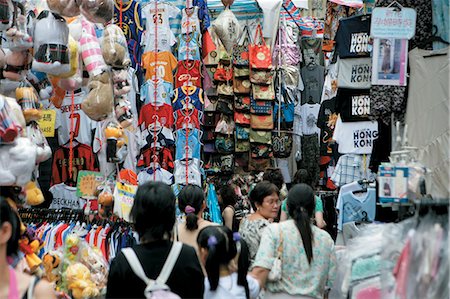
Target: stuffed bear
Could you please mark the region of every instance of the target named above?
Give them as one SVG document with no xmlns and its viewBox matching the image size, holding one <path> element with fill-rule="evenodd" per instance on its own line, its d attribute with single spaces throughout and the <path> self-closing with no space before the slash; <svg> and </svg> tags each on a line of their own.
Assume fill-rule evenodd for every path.
<svg viewBox="0 0 450 299">
<path fill-rule="evenodd" d="M 92 282 L 91 273 L 87 267 L 81 263 L 75 263 L 68 266 L 64 274 L 66 278 L 68 289 L 71 292 L 74 299 L 93 298 L 99 296 L 99 291 L 97 287 L 93 281 Z"/>
<path fill-rule="evenodd" d="M 68 47 L 69 29 L 65 19 L 59 15 L 44 9 L 39 15 L 36 22 L 34 30 L 34 58 L 32 66 L 33 70 L 42 72 L 56 76 L 69 72 L 71 68 L 70 63 Z"/>
<path fill-rule="evenodd" d="M 104 24 L 109 23 L 112 19 L 114 12 L 114 0 L 78 0 L 81 1 L 81 5 L 80 9 L 83 16 L 91 22 Z"/>
<path fill-rule="evenodd" d="M 102 51 L 97 37 L 95 31 L 94 26 L 89 22 L 83 19 L 81 22 L 82 26 L 82 33 L 79 41 L 81 48 L 81 53 L 84 64 L 90 76 L 91 77 L 99 75 L 107 69 L 104 59 L 102 55 Z"/>
<path fill-rule="evenodd" d="M 24 190 L 26 195 L 26 203 L 31 206 L 34 206 L 42 204 L 45 200 L 42 192 L 39 188 L 36 182 L 30 181 L 24 186 Z"/>
<path fill-rule="evenodd" d="M 89 91 L 87 97 L 83 101 L 81 106 L 86 115 L 93 120 L 98 121 L 105 119 L 113 113 L 114 96 L 113 91 L 112 81 L 109 72 L 106 71 L 101 74 L 92 77 L 88 84 Z"/>
<path fill-rule="evenodd" d="M 22 109 L 25 120 L 28 125 L 31 121 L 35 121 L 39 120 L 42 116 L 42 112 L 39 110 L 40 106 L 39 100 L 34 88 L 30 86 L 24 87 L 18 87 L 16 90 L 16 98 L 18 102 Z"/>
<path fill-rule="evenodd" d="M 0 148 L 0 186 L 23 186 L 29 182 L 35 169 L 37 154 L 36 146 L 27 138 L 23 137 L 18 137 L 13 144 L 2 145 Z"/>
<path fill-rule="evenodd" d="M 68 17 L 72 17 L 80 15 L 80 8 L 77 0 L 47 0 L 47 4 L 50 10 L 62 16 Z"/>
<path fill-rule="evenodd" d="M 128 51 L 128 47 L 126 38 L 124 35 L 122 30 L 117 25 L 111 24 L 105 28 L 102 43 L 102 53 L 106 63 L 107 64 L 115 68 L 126 68 L 130 66 L 131 62 Z"/>
</svg>

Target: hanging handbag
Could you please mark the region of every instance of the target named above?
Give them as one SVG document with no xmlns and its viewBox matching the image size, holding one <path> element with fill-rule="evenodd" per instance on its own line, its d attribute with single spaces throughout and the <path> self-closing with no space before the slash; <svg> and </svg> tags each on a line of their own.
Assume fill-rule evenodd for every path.
<svg viewBox="0 0 450 299">
<path fill-rule="evenodd" d="M 281 228 L 279 228 L 280 234 L 280 238 L 277 249 L 277 256 L 273 263 L 273 265 L 268 275 L 268 280 L 272 282 L 275 282 L 281 280 L 282 276 L 282 263 L 283 243 L 283 236 Z"/>
<path fill-rule="evenodd" d="M 212 112 L 216 111 L 216 107 L 217 107 L 218 100 L 217 96 L 208 96 L 209 104 L 210 105 L 205 105 L 204 110 L 204 111 L 208 112 Z"/>
<path fill-rule="evenodd" d="M 272 146 L 273 152 L 275 157 L 280 158 L 286 158 L 290 156 L 292 151 L 293 144 L 293 140 L 292 133 L 282 132 L 278 133 L 273 133 L 272 138 Z"/>
<path fill-rule="evenodd" d="M 247 141 L 243 140 L 237 140 L 235 146 L 235 152 L 246 152 L 250 151 L 250 143 L 247 139 Z"/>
<path fill-rule="evenodd" d="M 233 90 L 233 86 L 228 82 L 220 82 L 218 85 L 217 92 L 218 90 L 218 95 L 226 96 L 230 96 L 231 97 L 234 95 Z"/>
<path fill-rule="evenodd" d="M 258 85 L 254 84 L 253 86 L 252 84 L 252 94 L 254 99 L 257 100 L 274 100 L 275 98 L 275 93 L 273 84 L 267 85 Z"/>
<path fill-rule="evenodd" d="M 269 70 L 259 70 L 251 69 L 249 72 L 250 79 L 251 83 L 256 84 L 264 85 L 268 85 L 272 83 L 273 81 L 273 71 Z"/>
<path fill-rule="evenodd" d="M 223 114 L 232 115 L 233 113 L 233 105 L 228 100 L 223 98 L 219 98 L 219 102 L 218 100 L 216 111 Z"/>
<path fill-rule="evenodd" d="M 260 24 L 258 24 L 255 35 L 254 43 L 249 46 L 249 60 L 251 69 L 272 69 L 272 59 L 271 52 L 269 47 L 266 43 L 263 36 L 262 32 L 262 28 Z"/>
<path fill-rule="evenodd" d="M 236 124 L 245 125 L 249 126 L 251 123 L 251 115 L 246 113 L 235 111 L 234 114 L 234 119 Z"/>
<path fill-rule="evenodd" d="M 240 67 L 233 67 L 233 73 L 235 78 L 244 77 L 248 78 L 250 75 L 250 69 L 247 67 L 242 68 Z"/>
<path fill-rule="evenodd" d="M 234 143 L 234 137 L 231 136 L 231 137 L 220 135 L 222 136 L 217 136 L 215 141 L 215 145 L 218 153 L 227 154 L 233 153 L 234 151 L 235 144 Z"/>
<path fill-rule="evenodd" d="M 264 131 L 250 129 L 250 142 L 253 143 L 270 144 L 268 145 L 272 144 L 272 132 L 270 131 Z"/>
<path fill-rule="evenodd" d="M 233 89 L 235 94 L 250 94 L 251 90 L 251 84 L 248 78 L 239 78 L 235 77 L 233 80 Z"/>
<path fill-rule="evenodd" d="M 251 114 L 250 117 L 250 125 L 252 129 L 268 130 L 272 130 L 274 126 L 273 123 L 273 116 L 271 115 L 259 115 Z"/>
<path fill-rule="evenodd" d="M 224 82 L 231 81 L 233 77 L 233 70 L 231 66 L 229 65 L 225 65 L 221 63 L 220 62 L 214 74 L 214 80 L 215 80 L 219 82 Z"/>
<path fill-rule="evenodd" d="M 232 155 L 226 155 L 220 157 L 221 164 L 221 168 L 220 168 L 222 173 L 230 173 L 234 171 L 234 156 Z"/>
<path fill-rule="evenodd" d="M 239 95 L 235 97 L 235 101 L 234 106 L 235 110 L 250 111 L 251 100 L 250 96 L 245 96 Z"/>
<path fill-rule="evenodd" d="M 242 33 L 240 38 L 237 43 L 233 45 L 233 65 L 243 67 L 247 67 L 248 69 L 249 63 L 249 50 L 250 34 L 248 26 L 245 26 Z"/>
<path fill-rule="evenodd" d="M 205 142 L 203 146 L 203 149 L 204 153 L 216 153 L 217 151 L 215 147 L 215 141 Z"/>
<path fill-rule="evenodd" d="M 252 99 L 251 101 L 251 105 L 250 112 L 253 114 L 271 115 L 272 113 L 272 109 L 273 109 L 271 101 L 257 101 Z"/>
<path fill-rule="evenodd" d="M 252 144 L 251 142 L 251 154 L 252 158 L 271 158 L 273 157 L 273 153 L 271 148 L 272 147 L 267 145 L 261 144 Z"/>
<path fill-rule="evenodd" d="M 222 43 L 215 32 L 214 28 L 213 27 L 210 31 L 211 35 L 211 38 L 214 44 L 214 48 L 209 51 L 208 56 L 207 54 L 203 61 L 205 65 L 209 66 L 216 65 L 219 63 L 219 56 L 218 52 L 221 44 L 223 47 Z"/>
<path fill-rule="evenodd" d="M 218 113 L 210 112 L 205 111 L 204 116 L 204 120 L 203 122 L 205 127 L 215 127 L 217 124 L 220 118 L 220 116 Z"/>
<path fill-rule="evenodd" d="M 301 60 L 301 56 L 299 48 L 296 44 L 287 42 L 287 38 L 286 21 L 284 18 L 284 22 L 279 26 L 278 36 L 278 40 L 277 44 L 274 49 L 273 54 L 273 65 L 290 65 L 295 66 L 299 64 Z"/>
<path fill-rule="evenodd" d="M 252 171 L 265 171 L 269 168 L 270 168 L 272 163 L 272 159 L 270 158 L 254 158 L 251 156 L 249 160 L 249 170 Z"/>
<path fill-rule="evenodd" d="M 246 127 L 241 127 L 243 126 L 236 125 L 236 139 L 239 140 L 249 140 L 249 136 L 250 128 Z"/>
</svg>

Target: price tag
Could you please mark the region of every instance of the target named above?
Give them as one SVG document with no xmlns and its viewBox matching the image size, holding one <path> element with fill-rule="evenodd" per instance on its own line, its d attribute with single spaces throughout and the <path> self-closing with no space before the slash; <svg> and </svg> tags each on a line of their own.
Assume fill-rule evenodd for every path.
<svg viewBox="0 0 450 299">
<path fill-rule="evenodd" d="M 77 186 L 77 197 L 88 199 L 97 197 L 95 195 L 97 188 L 105 179 L 102 173 L 98 172 L 88 171 L 81 171 L 78 173 Z"/>
<path fill-rule="evenodd" d="M 56 113 L 56 111 L 52 109 L 49 109 L 41 111 L 43 112 L 42 117 L 38 122 L 39 126 L 43 133 L 45 137 L 54 137 L 55 133 Z"/>
<path fill-rule="evenodd" d="M 392 7 L 386 8 L 375 8 L 372 13 L 371 24 L 371 36 L 375 38 L 385 38 L 406 39 L 410 39 L 415 36 L 417 12 L 411 8 L 403 8 L 399 9 Z"/>
</svg>

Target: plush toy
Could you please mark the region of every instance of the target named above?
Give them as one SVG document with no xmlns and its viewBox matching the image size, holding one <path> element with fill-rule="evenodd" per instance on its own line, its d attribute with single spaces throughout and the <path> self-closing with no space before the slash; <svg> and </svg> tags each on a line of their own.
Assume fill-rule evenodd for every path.
<svg viewBox="0 0 450 299">
<path fill-rule="evenodd" d="M 1 47 L 0 49 L 0 68 L 1 70 L 5 67 L 6 63 L 6 56 L 5 52 Z M 2 72 L 0 75 L 0 79 L 3 75 L 3 74 Z"/>
<path fill-rule="evenodd" d="M 21 251 L 25 254 L 25 259 L 29 268 L 32 274 L 34 273 L 42 263 L 42 261 L 37 255 L 38 251 L 43 247 L 43 241 L 35 237 L 35 230 L 28 226 L 25 232 L 19 241 L 19 247 Z"/>
<path fill-rule="evenodd" d="M 105 135 L 107 142 L 107 161 L 111 163 L 116 163 L 122 161 L 118 156 L 118 151 L 124 144 L 123 136 L 124 136 L 123 128 L 115 122 L 109 122 L 105 129 Z"/>
<path fill-rule="evenodd" d="M 48 78 L 47 74 L 30 70 L 27 74 L 26 78 L 39 93 L 39 96 L 41 100 L 47 100 L 51 98 L 53 90 L 53 88 Z"/>
<path fill-rule="evenodd" d="M 52 86 L 53 92 L 49 100 L 51 101 L 56 108 L 60 108 L 62 103 L 64 99 L 66 94 L 66 90 L 65 90 L 59 86 L 59 83 L 61 79 L 57 77 L 51 77 L 49 78 Z"/>
<path fill-rule="evenodd" d="M 90 21 L 94 23 L 100 23 L 104 24 L 110 22 L 114 13 L 114 0 L 81 0 L 81 13 Z"/>
<path fill-rule="evenodd" d="M 82 103 L 82 109 L 86 114 L 89 117 L 93 120 L 98 121 L 105 119 L 113 113 L 113 105 L 114 101 L 113 88 L 111 78 L 109 72 L 105 72 L 101 74 L 93 77 L 92 77 L 88 85 L 89 92 L 87 96 Z"/>
<path fill-rule="evenodd" d="M 13 23 L 14 8 L 13 3 L 11 0 L 4 0 L 0 2 L 0 32 L 5 31 L 11 27 Z"/>
<path fill-rule="evenodd" d="M 119 70 L 113 70 L 112 72 L 113 76 L 114 90 L 114 96 L 119 97 L 127 94 L 131 91 L 131 87 L 128 80 L 128 70 L 126 69 L 123 69 Z"/>
<path fill-rule="evenodd" d="M 36 182 L 31 181 L 26 184 L 24 188 L 26 196 L 26 200 L 27 204 L 31 206 L 35 206 L 43 203 L 45 199 L 42 192 L 37 185 Z"/>
<path fill-rule="evenodd" d="M 79 247 L 81 242 L 79 237 L 75 234 L 70 234 L 66 239 L 65 245 L 65 249 L 64 254 L 65 254 L 65 258 L 67 258 L 67 262 L 71 262 L 75 261 L 79 251 Z"/>
<path fill-rule="evenodd" d="M 79 40 L 81 48 L 81 53 L 85 67 L 91 77 L 99 75 L 104 72 L 107 68 L 102 53 L 98 39 L 97 39 L 94 27 L 91 23 L 83 19 L 81 22 L 82 26 L 82 32 L 80 40 Z"/>
<path fill-rule="evenodd" d="M 68 43 L 69 29 L 64 18 L 57 14 L 44 9 L 39 15 L 36 22 L 34 30 L 34 58 L 32 66 L 33 70 L 42 72 L 56 76 L 67 73 L 71 70 L 68 48 Z"/>
<path fill-rule="evenodd" d="M 102 52 L 105 62 L 109 65 L 116 68 L 126 68 L 130 66 L 131 62 L 128 51 L 128 47 L 126 38 L 123 33 L 122 29 L 116 25 L 110 24 L 105 28 L 102 43 Z"/>
<path fill-rule="evenodd" d="M 82 62 L 79 58 L 78 47 L 78 42 L 73 39 L 73 38 L 69 36 L 69 41 L 71 72 L 71 76 L 67 77 L 68 74 L 58 76 L 61 78 L 58 83 L 59 87 L 66 91 L 73 91 L 78 89 L 82 87 Z"/>
<path fill-rule="evenodd" d="M 38 97 L 33 87 L 20 87 L 16 89 L 16 98 L 18 102 L 21 107 L 27 124 L 32 121 L 36 121 L 42 117 L 42 113 L 39 109 L 40 105 Z"/>
<path fill-rule="evenodd" d="M 119 122 L 122 128 L 126 128 L 132 125 L 133 121 L 133 115 L 131 111 L 131 104 L 128 99 L 122 96 L 116 100 L 115 110 L 116 118 Z"/>
<path fill-rule="evenodd" d="M 25 14 L 25 9 L 22 3 L 14 2 L 14 12 L 13 25 L 5 33 L 6 40 L 5 47 L 13 51 L 25 50 L 33 47 L 32 31 L 34 19 L 34 13 L 27 16 Z"/>
<path fill-rule="evenodd" d="M 52 152 L 50 147 L 48 144 L 47 140 L 44 135 L 39 126 L 36 122 L 31 122 L 27 127 L 27 138 L 31 140 L 34 145 L 35 143 L 37 152 L 36 164 L 38 164 L 47 160 L 51 158 Z"/>
<path fill-rule="evenodd" d="M 79 5 L 77 0 L 47 0 L 47 4 L 50 10 L 60 15 L 67 17 L 72 17 L 76 16 L 80 14 L 80 10 Z"/>
<path fill-rule="evenodd" d="M 23 114 L 21 113 L 20 106 L 16 103 L 14 99 L 10 98 L 11 102 L 7 100 L 9 99 L 1 95 L 0 96 L 0 119 L 3 119 L 0 123 L 0 143 L 12 143 L 18 137 L 22 130 L 22 125 L 21 121 L 23 118 Z M 19 109 L 19 112 L 22 118 L 17 119 L 15 110 Z"/>
<path fill-rule="evenodd" d="M 8 106 L 9 110 L 10 108 L 8 115 L 20 126 L 20 130 L 21 130 L 26 127 L 26 122 L 24 117 L 20 106 L 14 98 L 10 97 L 3 97 L 3 99 L 7 102 Z M 0 97 L 2 97 L 1 94 Z"/>
<path fill-rule="evenodd" d="M 36 147 L 28 138 L 18 137 L 13 144 L 2 145 L 0 148 L 0 186 L 23 186 L 30 181 L 35 168 L 37 156 L 37 151 Z"/>
<path fill-rule="evenodd" d="M 62 255 L 60 251 L 51 251 L 46 253 L 45 253 L 42 259 L 45 272 L 45 276 L 49 282 L 54 282 L 58 283 L 61 279 L 60 271 L 61 265 Z"/>
<path fill-rule="evenodd" d="M 93 298 L 98 297 L 100 292 L 95 284 L 92 280 L 90 271 L 86 266 L 81 263 L 76 263 L 69 265 L 64 274 L 67 282 L 68 290 L 72 293 L 72 297 L 75 299 Z"/>
<path fill-rule="evenodd" d="M 108 264 L 104 257 L 103 257 L 102 253 L 100 249 L 96 247 L 84 246 L 80 253 L 80 262 L 86 266 L 89 270 L 91 274 L 91 278 L 97 287 L 97 288 L 102 289 L 106 287 L 107 280 L 108 274 Z"/>
<path fill-rule="evenodd" d="M 10 80 L 15 81 L 19 81 L 23 79 L 26 75 L 28 71 L 28 67 L 31 60 L 31 56 L 28 51 L 12 51 L 5 48 L 5 66 L 3 70 L 3 77 Z"/>
</svg>

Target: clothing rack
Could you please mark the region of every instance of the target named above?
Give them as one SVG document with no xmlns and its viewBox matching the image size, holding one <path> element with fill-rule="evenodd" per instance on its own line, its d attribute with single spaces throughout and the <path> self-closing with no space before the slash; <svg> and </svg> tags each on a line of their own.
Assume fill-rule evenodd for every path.
<svg viewBox="0 0 450 299">
<path fill-rule="evenodd" d="M 23 221 L 27 223 L 31 222 L 56 221 L 67 221 L 65 222 L 84 221 L 84 215 L 83 210 L 79 209 L 57 209 L 35 208 L 22 208 L 18 210 L 19 215 Z"/>
</svg>

